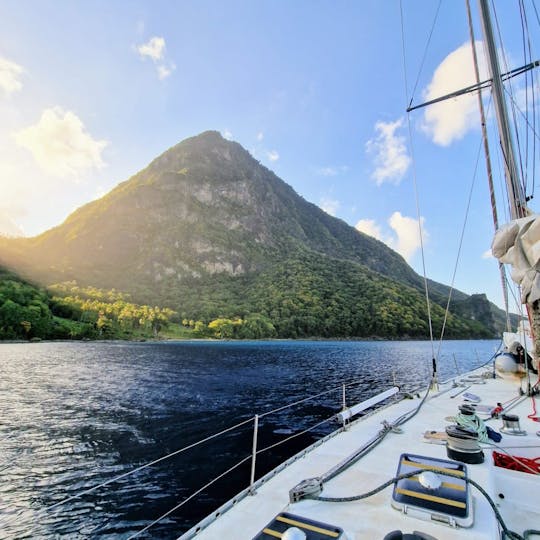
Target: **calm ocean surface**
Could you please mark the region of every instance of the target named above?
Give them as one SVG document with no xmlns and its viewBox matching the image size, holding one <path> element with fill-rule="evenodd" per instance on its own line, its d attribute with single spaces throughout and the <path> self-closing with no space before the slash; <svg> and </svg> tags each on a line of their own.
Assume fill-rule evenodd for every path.
<svg viewBox="0 0 540 540">
<path fill-rule="evenodd" d="M 348 391 L 349 404 L 391 387 L 393 379 L 407 391 L 426 384 L 432 354 L 429 342 L 340 342 L 280 341 L 276 342 L 58 343 L 0 344 L 0 538 L 74 538 L 127 539 L 185 499 L 204 484 L 251 453 L 252 424 L 107 485 L 91 493 L 51 509 L 54 504 L 253 416 L 331 388 L 337 389 L 323 397 L 263 418 L 259 438 L 259 449 L 330 417 L 341 408 L 341 383 L 357 381 Z M 173 539 L 245 486 L 249 481 L 249 462 L 139 537 Z M 439 368 L 441 380 L 455 375 L 457 366 L 462 372 L 488 360 L 499 343 L 495 341 L 454 341 L 443 344 Z M 338 427 L 332 421 L 303 436 L 259 456 L 257 470 L 258 476 L 321 436 Z"/>
</svg>

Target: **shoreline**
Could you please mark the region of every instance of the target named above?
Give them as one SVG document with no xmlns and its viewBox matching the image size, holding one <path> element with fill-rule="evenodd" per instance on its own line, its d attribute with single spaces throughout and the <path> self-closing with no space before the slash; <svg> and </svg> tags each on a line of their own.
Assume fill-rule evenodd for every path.
<svg viewBox="0 0 540 540">
<path fill-rule="evenodd" d="M 402 342 L 418 341 L 425 342 L 430 342 L 429 338 L 409 337 L 373 337 L 343 338 L 338 337 L 334 338 L 307 337 L 305 338 L 275 338 L 253 339 L 233 339 L 229 338 L 225 339 L 215 338 L 160 338 L 124 339 L 98 339 L 94 340 L 90 339 L 60 339 L 56 340 L 52 339 L 24 340 L 0 340 L 0 345 L 7 344 L 29 344 L 52 343 L 115 343 L 119 344 L 124 343 L 149 343 L 153 344 L 158 343 L 191 342 L 226 343 L 269 342 L 303 342 L 307 341 L 312 342 L 383 342 L 387 341 Z M 499 337 L 485 338 L 463 337 L 461 338 L 447 338 L 443 341 L 497 341 Z"/>
</svg>

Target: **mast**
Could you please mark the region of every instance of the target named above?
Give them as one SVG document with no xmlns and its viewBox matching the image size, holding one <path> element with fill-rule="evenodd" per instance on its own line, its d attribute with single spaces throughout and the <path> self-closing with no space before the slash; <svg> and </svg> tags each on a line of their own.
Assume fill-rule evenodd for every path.
<svg viewBox="0 0 540 540">
<path fill-rule="evenodd" d="M 469 29 L 476 81 L 479 86 L 478 93 L 478 103 L 481 120 L 482 135 L 486 164 L 488 183 L 489 188 L 493 221 L 495 232 L 499 229 L 499 224 L 494 190 L 492 169 L 486 124 L 485 113 L 483 103 L 482 90 L 480 86 L 480 75 L 476 50 L 472 16 L 470 6 L 470 1 L 466 0 L 467 13 L 469 24 Z M 509 313 L 508 290 L 503 262 L 498 262 L 506 316 L 506 326 L 507 332 L 512 332 Z"/>
<path fill-rule="evenodd" d="M 488 64 L 492 80 L 493 98 L 505 168 L 505 175 L 509 201 L 510 215 L 513 220 L 525 217 L 529 213 L 526 206 L 527 202 L 518 171 L 516 158 L 511 131 L 509 125 L 506 103 L 492 26 L 488 0 L 478 0 L 483 32 L 485 41 Z M 534 346 L 534 356 L 540 361 L 540 300 L 526 304 L 528 317 L 531 327 Z M 528 376 L 528 392 L 529 396 L 531 392 L 530 380 Z M 528 366 L 526 362 L 526 368 L 528 373 Z"/>
<path fill-rule="evenodd" d="M 492 28 L 491 17 L 487 0 L 478 0 L 483 32 L 486 45 L 486 51 L 489 69 L 492 81 L 493 97 L 502 151 L 504 159 L 506 182 L 509 200 L 510 212 L 512 219 L 517 219 L 523 217 L 527 214 L 525 197 L 519 177 L 512 136 L 509 124 L 506 104 L 495 42 Z"/>
</svg>

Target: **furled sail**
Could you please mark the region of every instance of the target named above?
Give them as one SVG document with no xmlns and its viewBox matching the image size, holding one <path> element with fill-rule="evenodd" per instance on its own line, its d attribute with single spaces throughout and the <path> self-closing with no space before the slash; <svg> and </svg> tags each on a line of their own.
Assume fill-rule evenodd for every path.
<svg viewBox="0 0 540 540">
<path fill-rule="evenodd" d="M 536 214 L 512 221 L 499 228 L 495 234 L 492 245 L 492 253 L 500 262 L 511 265 L 511 277 L 514 282 L 521 286 L 522 302 L 531 304 L 536 301 L 540 300 L 540 215 Z"/>
</svg>

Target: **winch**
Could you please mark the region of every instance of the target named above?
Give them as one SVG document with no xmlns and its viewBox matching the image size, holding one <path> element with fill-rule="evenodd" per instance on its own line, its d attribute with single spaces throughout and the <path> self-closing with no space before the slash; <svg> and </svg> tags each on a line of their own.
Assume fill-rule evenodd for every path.
<svg viewBox="0 0 540 540">
<path fill-rule="evenodd" d="M 520 428 L 519 416 L 514 414 L 502 414 L 503 427 L 499 430 L 508 435 L 512 435 L 523 436 L 528 433 Z"/>
<path fill-rule="evenodd" d="M 451 425 L 446 427 L 447 440 L 446 447 L 448 457 L 455 460 L 470 464 L 478 464 L 484 462 L 484 454 L 479 445 L 478 434 L 473 428 L 457 425 Z"/>
</svg>

